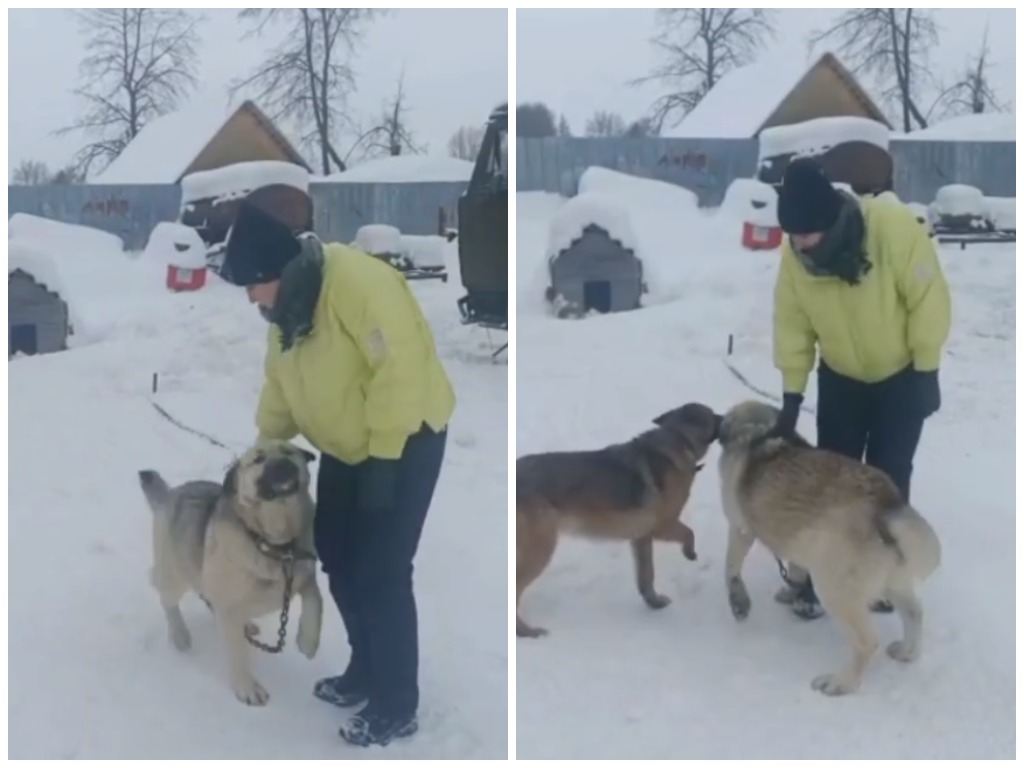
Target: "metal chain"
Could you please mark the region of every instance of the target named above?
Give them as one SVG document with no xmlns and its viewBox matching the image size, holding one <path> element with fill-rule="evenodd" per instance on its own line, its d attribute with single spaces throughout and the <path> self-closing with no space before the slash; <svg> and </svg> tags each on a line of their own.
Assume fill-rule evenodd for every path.
<svg viewBox="0 0 1024 768">
<path fill-rule="evenodd" d="M 273 654 L 280 653 L 283 649 L 285 644 L 295 566 L 294 557 L 282 557 L 281 561 L 284 578 L 284 592 L 282 609 L 280 614 L 277 643 L 273 646 L 262 642 L 247 632 L 245 636 L 249 643 L 260 650 Z"/>
</svg>

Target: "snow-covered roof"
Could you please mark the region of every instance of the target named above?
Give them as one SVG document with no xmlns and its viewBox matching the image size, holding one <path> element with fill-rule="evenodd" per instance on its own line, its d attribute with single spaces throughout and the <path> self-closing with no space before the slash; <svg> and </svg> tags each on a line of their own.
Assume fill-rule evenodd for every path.
<svg viewBox="0 0 1024 768">
<path fill-rule="evenodd" d="M 662 134 L 668 138 L 753 138 L 783 102 L 801 83 L 810 72 L 820 66 L 827 66 L 838 72 L 850 88 L 855 90 L 867 109 L 881 119 L 881 113 L 833 54 L 826 53 L 810 61 L 788 52 L 763 58 L 749 65 L 732 70 L 722 77 L 678 126 Z"/>
<path fill-rule="evenodd" d="M 29 242 L 20 240 L 10 240 L 8 248 L 8 272 L 9 276 L 19 271 L 28 275 L 38 284 L 55 294 L 63 298 L 65 290 L 59 275 L 55 261 L 42 249 Z"/>
<path fill-rule="evenodd" d="M 353 245 L 366 253 L 374 255 L 391 254 L 400 254 L 402 249 L 401 240 L 402 236 L 400 230 L 394 226 L 382 224 L 370 224 L 361 226 L 357 231 Z"/>
<path fill-rule="evenodd" d="M 257 188 L 270 185 L 286 185 L 307 193 L 309 185 L 309 172 L 303 167 L 292 163 L 280 161 L 252 161 L 233 164 L 222 168 L 188 174 L 181 179 L 182 200 L 183 204 L 211 198 L 221 200 L 243 197 L 251 191 Z"/>
<path fill-rule="evenodd" d="M 195 102 L 187 107 L 152 120 L 107 168 L 89 181 L 93 184 L 173 184 L 179 181 L 199 155 L 216 136 L 234 114 L 243 110 L 251 111 L 282 148 L 297 160 L 298 155 L 286 140 L 250 100 L 233 107 L 222 99 L 208 97 Z"/>
<path fill-rule="evenodd" d="M 86 251 L 91 252 L 124 252 L 124 242 L 119 236 L 90 227 L 75 225 L 25 213 L 16 213 L 9 218 L 8 227 L 9 241 L 20 240 L 45 244 L 52 248 L 63 249 L 71 253 Z"/>
<path fill-rule="evenodd" d="M 675 206 L 681 213 L 688 209 L 697 209 L 699 202 L 697 194 L 683 186 L 655 179 L 638 176 L 598 166 L 590 166 L 583 171 L 578 182 L 578 190 L 579 194 L 597 193 L 611 197 L 622 197 L 636 204 L 642 204 L 649 199 L 652 206 Z"/>
<path fill-rule="evenodd" d="M 370 160 L 354 166 L 344 172 L 314 179 L 313 182 L 358 183 L 468 182 L 474 167 L 473 163 L 445 155 L 401 155 Z"/>
<path fill-rule="evenodd" d="M 888 151 L 889 139 L 889 130 L 887 126 L 869 118 L 850 116 L 820 118 L 795 124 L 765 128 L 758 137 L 759 149 L 759 160 L 791 154 L 802 155 L 819 155 L 838 144 L 853 141 L 863 141 Z"/>
<path fill-rule="evenodd" d="M 932 125 L 927 128 L 898 136 L 899 140 L 958 141 L 996 141 L 1015 142 L 1015 115 L 1011 113 L 987 113 L 958 116 Z"/>
<path fill-rule="evenodd" d="M 581 237 L 589 226 L 594 225 L 604 230 L 612 239 L 617 241 L 625 248 L 637 254 L 637 240 L 627 211 L 606 196 L 595 192 L 584 192 L 568 200 L 560 207 L 550 223 L 546 252 L 548 259 L 554 259 Z"/>
</svg>

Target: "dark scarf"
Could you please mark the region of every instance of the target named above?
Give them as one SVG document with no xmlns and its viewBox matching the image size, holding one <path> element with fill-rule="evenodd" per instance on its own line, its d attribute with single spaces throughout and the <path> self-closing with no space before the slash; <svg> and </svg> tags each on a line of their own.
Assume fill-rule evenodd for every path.
<svg viewBox="0 0 1024 768">
<path fill-rule="evenodd" d="M 825 232 L 823 238 L 817 245 L 806 252 L 793 248 L 794 252 L 806 270 L 812 275 L 819 277 L 836 277 L 851 285 L 856 285 L 872 266 L 867 257 L 864 243 L 866 232 L 864 217 L 857 199 L 841 192 L 843 199 L 838 218 L 831 228 Z"/>
<path fill-rule="evenodd" d="M 283 271 L 276 300 L 273 308 L 263 313 L 265 318 L 279 327 L 281 334 L 281 350 L 286 351 L 313 331 L 313 317 L 322 288 L 324 258 L 322 244 L 314 237 L 306 235 L 300 237 L 301 253 L 288 263 Z"/>
</svg>

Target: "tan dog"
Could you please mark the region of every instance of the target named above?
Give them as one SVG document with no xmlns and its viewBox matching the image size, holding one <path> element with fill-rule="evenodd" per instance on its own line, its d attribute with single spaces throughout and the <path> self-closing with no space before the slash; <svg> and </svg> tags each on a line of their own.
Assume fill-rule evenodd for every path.
<svg viewBox="0 0 1024 768">
<path fill-rule="evenodd" d="M 290 596 L 301 595 L 302 611 L 297 633 L 297 647 L 307 658 L 313 658 L 319 646 L 323 603 L 315 578 L 315 557 L 312 528 L 314 508 L 309 492 L 310 476 L 307 464 L 316 456 L 284 441 L 267 441 L 248 450 L 230 467 L 223 484 L 195 480 L 171 489 L 156 471 L 146 470 L 139 473 L 140 484 L 153 513 L 154 565 L 150 576 L 165 612 L 170 639 L 181 652 L 191 647 L 191 637 L 178 604 L 188 590 L 197 593 L 211 609 L 223 633 L 233 690 L 238 699 L 250 705 L 265 705 L 270 694 L 252 677 L 246 639 L 257 631 L 251 620 L 272 612 L 280 614 L 285 596 L 286 570 L 291 572 Z"/>
<path fill-rule="evenodd" d="M 915 582 L 927 579 L 940 564 L 941 546 L 933 529 L 919 513 L 902 501 L 899 491 L 884 472 L 838 454 L 814 448 L 801 438 L 766 437 L 780 415 L 777 408 L 758 402 L 744 402 L 725 414 L 718 436 L 723 449 L 719 462 L 723 510 L 729 523 L 725 576 L 730 607 L 737 620 L 746 619 L 752 603 L 741 575 L 742 565 L 755 540 L 762 542 L 779 560 L 791 562 L 790 576 L 805 579 L 809 573 L 822 606 L 847 632 L 854 650 L 850 664 L 837 672 L 814 677 L 811 687 L 830 696 L 857 691 L 868 663 L 878 645 L 869 614 L 869 605 L 877 599 L 891 600 L 903 624 L 903 639 L 889 644 L 887 654 L 897 661 L 911 662 L 920 654 L 923 608 L 915 593 Z"/>
<path fill-rule="evenodd" d="M 517 637 L 539 637 L 547 630 L 530 626 L 519 616 L 519 605 L 524 591 L 549 565 L 561 532 L 594 539 L 631 541 L 635 560 L 637 588 L 647 605 L 658 610 L 669 604 L 669 598 L 656 592 L 654 585 L 653 540 L 678 543 L 689 560 L 696 560 L 693 531 L 679 520 L 701 460 L 717 434 L 719 418 L 705 405 L 691 403 L 655 418 L 657 428 L 644 433 L 629 442 L 592 451 L 547 453 L 520 457 L 517 462 Z"/>
</svg>

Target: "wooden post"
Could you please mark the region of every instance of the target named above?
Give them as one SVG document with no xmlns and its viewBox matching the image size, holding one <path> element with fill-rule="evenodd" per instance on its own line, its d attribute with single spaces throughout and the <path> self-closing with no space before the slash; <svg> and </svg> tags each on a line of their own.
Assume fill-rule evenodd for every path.
<svg viewBox="0 0 1024 768">
<path fill-rule="evenodd" d="M 727 356 L 731 356 L 733 352 L 733 347 L 734 343 L 733 334 L 728 334 Z"/>
<path fill-rule="evenodd" d="M 152 376 L 152 393 L 155 394 L 157 393 L 158 385 L 158 375 L 155 371 Z"/>
</svg>

